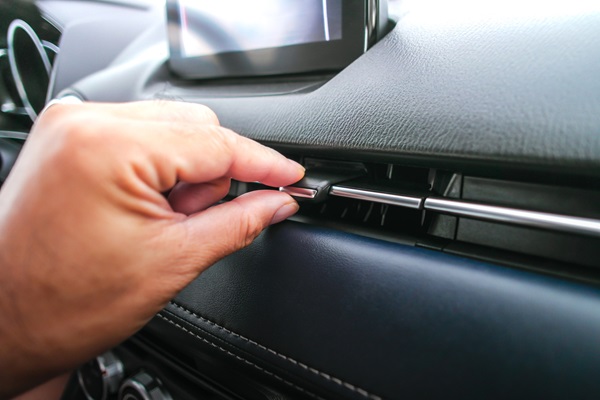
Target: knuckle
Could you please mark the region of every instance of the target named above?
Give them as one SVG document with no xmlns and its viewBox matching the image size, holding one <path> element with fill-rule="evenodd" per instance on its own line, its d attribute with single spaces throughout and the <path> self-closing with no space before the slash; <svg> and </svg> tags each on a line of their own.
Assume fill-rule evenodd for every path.
<svg viewBox="0 0 600 400">
<path fill-rule="evenodd" d="M 52 106 L 48 108 L 41 114 L 36 122 L 38 123 L 44 123 L 48 120 L 52 120 L 61 119 L 64 114 L 70 113 L 71 105 L 67 104 L 56 103 Z"/>
<path fill-rule="evenodd" d="M 243 220 L 245 225 L 243 228 L 243 232 L 242 242 L 244 248 L 254 241 L 259 234 L 263 231 L 263 224 L 256 214 L 246 212 Z"/>
<path fill-rule="evenodd" d="M 230 158 L 233 156 L 233 149 L 235 149 L 237 140 L 236 134 L 229 130 L 215 125 L 207 126 L 207 132 L 215 147 L 215 149 L 219 154 L 224 155 Z"/>
<path fill-rule="evenodd" d="M 159 99 L 153 101 L 160 106 L 156 108 L 163 111 L 165 119 L 170 119 L 174 121 L 188 120 L 195 121 L 201 120 L 210 125 L 220 125 L 219 120 L 215 112 L 207 106 L 199 104 L 179 101 L 170 101 Z"/>
<path fill-rule="evenodd" d="M 214 137 L 220 141 L 224 144 L 234 146 L 237 140 L 236 135 L 233 131 L 226 128 L 221 127 L 216 125 L 210 125 L 208 129 Z"/>
<path fill-rule="evenodd" d="M 48 109 L 40 119 L 39 124 L 36 128 L 36 136 L 39 132 L 39 145 L 44 146 L 47 155 L 54 158 L 56 162 L 62 165 L 80 168 L 84 168 L 89 164 L 91 159 L 96 159 L 105 154 L 110 154 L 115 159 L 116 149 L 128 148 L 122 136 L 113 134 L 115 129 L 111 125 L 111 121 L 101 118 L 93 111 L 76 106 L 68 105 L 55 105 Z"/>
<path fill-rule="evenodd" d="M 218 117 L 214 111 L 207 106 L 203 105 L 197 105 L 200 107 L 200 111 L 209 124 L 218 125 L 216 126 L 220 125 L 220 123 Z"/>
<path fill-rule="evenodd" d="M 68 117 L 62 124 L 59 134 L 62 136 L 61 141 L 62 149 L 70 152 L 74 150 L 80 152 L 85 150 L 98 151 L 103 137 L 100 133 L 97 124 L 89 124 L 88 119 L 78 115 L 73 117 Z"/>
<path fill-rule="evenodd" d="M 53 144 L 53 148 L 59 152 L 69 152 L 86 146 L 86 142 L 92 138 L 93 125 L 86 122 L 86 119 L 81 117 L 81 113 L 70 109 L 68 105 L 56 105 L 47 110 L 37 122 L 35 131 L 33 133 L 45 142 L 49 142 Z"/>
</svg>

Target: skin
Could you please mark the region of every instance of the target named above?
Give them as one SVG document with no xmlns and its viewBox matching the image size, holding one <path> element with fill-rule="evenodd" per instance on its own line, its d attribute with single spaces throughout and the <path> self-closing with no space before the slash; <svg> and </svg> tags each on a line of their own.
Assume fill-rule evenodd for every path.
<svg viewBox="0 0 600 400">
<path fill-rule="evenodd" d="M 248 193 L 230 202 L 214 205 L 228 193 L 230 179 L 261 182 L 274 187 L 292 184 L 302 178 L 304 171 L 301 166 L 270 149 L 221 127 L 214 113 L 204 106 L 170 102 L 143 102 L 118 105 L 108 104 L 54 105 L 39 118 L 11 174 L 0 192 L 0 374 L 0 399 L 13 396 L 72 369 L 102 352 L 118 344 L 137 331 L 186 285 L 219 259 L 251 243 L 267 226 L 281 221 L 297 211 L 298 204 L 286 194 L 271 190 Z"/>
</svg>

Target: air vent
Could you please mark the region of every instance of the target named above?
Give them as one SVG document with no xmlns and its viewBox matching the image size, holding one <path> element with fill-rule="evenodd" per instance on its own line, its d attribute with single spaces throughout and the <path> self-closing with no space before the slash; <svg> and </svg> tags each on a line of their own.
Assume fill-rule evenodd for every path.
<svg viewBox="0 0 600 400">
<path fill-rule="evenodd" d="M 339 225 L 349 230 L 362 229 L 371 229 L 394 234 L 403 233 L 412 235 L 425 233 L 428 225 L 423 207 L 424 199 L 432 193 L 435 172 L 425 168 L 416 168 L 400 166 L 392 164 L 376 164 L 343 162 L 305 158 L 303 163 L 307 170 L 307 177 L 314 183 L 300 182 L 292 187 L 282 189 L 298 198 L 301 206 L 297 218 L 329 225 Z M 258 184 L 246 184 L 238 183 L 231 194 L 238 195 L 244 192 L 266 188 Z M 318 194 L 319 199 L 314 198 L 317 192 L 325 192 L 324 195 Z M 311 187 L 312 184 L 323 187 Z"/>
<path fill-rule="evenodd" d="M 356 163 L 304 158 L 303 163 L 307 169 L 307 178 L 290 187 L 281 189 L 299 198 L 301 208 L 295 219 L 303 222 L 329 226 L 346 231 L 369 235 L 450 252 L 456 244 L 461 244 L 461 254 L 465 253 L 464 244 L 483 246 L 565 263 L 597 267 L 600 256 L 600 191 L 466 176 L 456 172 L 381 163 Z M 257 184 L 239 184 L 234 194 L 264 188 Z"/>
<path fill-rule="evenodd" d="M 425 224 L 423 206 L 423 200 L 431 190 L 430 177 L 431 171 L 424 168 L 412 168 L 399 166 L 391 164 L 360 164 L 364 172 L 358 178 L 333 182 L 331 186 L 327 188 L 328 196 L 326 200 L 318 203 L 304 202 L 299 215 L 327 222 L 347 225 L 351 227 L 375 229 L 393 233 L 417 234 L 422 232 Z M 340 166 L 317 160 L 307 159 L 305 163 L 309 175 L 316 164 L 325 168 L 334 168 Z"/>
</svg>

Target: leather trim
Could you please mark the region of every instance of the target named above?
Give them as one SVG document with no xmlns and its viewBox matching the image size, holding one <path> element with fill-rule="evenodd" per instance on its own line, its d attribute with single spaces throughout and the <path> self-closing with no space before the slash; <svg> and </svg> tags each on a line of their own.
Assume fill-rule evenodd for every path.
<svg viewBox="0 0 600 400">
<path fill-rule="evenodd" d="M 201 335 L 193 332 L 169 318 L 165 311 L 156 316 L 196 338 L 260 371 L 265 374 L 278 380 L 314 398 L 322 399 L 321 397 L 310 392 L 266 369 L 240 356 L 240 351 L 236 352 L 224 348 L 207 339 L 206 332 L 204 328 L 208 327 L 213 328 L 229 337 L 243 342 L 251 347 L 257 352 L 267 355 L 275 356 L 293 368 L 317 377 L 326 383 L 330 384 L 338 389 L 342 389 L 357 394 L 362 398 L 373 400 L 381 400 L 381 397 L 371 393 L 366 390 L 348 382 L 312 367 L 293 358 L 285 355 L 240 334 L 232 331 L 196 313 L 173 301 L 164 309 L 169 312 L 175 312 L 178 317 L 184 320 L 200 330 L 205 335 Z M 214 335 L 209 333 L 208 335 L 215 337 Z M 231 341 L 225 341 L 231 344 Z"/>
<path fill-rule="evenodd" d="M 600 352 L 596 345 L 600 329 L 600 292 L 598 288 L 519 270 L 496 266 L 432 251 L 378 241 L 302 224 L 286 222 L 268 229 L 249 247 L 222 260 L 205 272 L 177 296 L 176 303 L 213 324 L 201 320 L 174 305 L 169 305 L 165 312 L 189 330 L 301 387 L 328 399 L 366 399 L 361 395 L 280 357 L 276 352 L 383 398 L 439 398 L 449 394 L 453 398 L 537 398 L 584 397 L 600 388 L 596 374 Z M 232 358 L 169 327 L 162 319 L 157 327 L 150 326 L 156 336 L 181 352 L 215 357 L 225 363 L 233 363 Z M 241 335 L 267 348 L 263 349 L 242 339 Z"/>
<path fill-rule="evenodd" d="M 200 340 L 214 348 L 223 352 L 239 361 L 256 369 L 262 373 L 292 387 L 297 390 L 315 399 L 324 400 L 322 397 L 318 396 L 283 378 L 276 374 L 271 372 L 244 358 L 239 355 L 232 352 L 201 336 L 187 329 L 173 320 L 159 313 L 157 317 L 163 320 L 195 338 L 195 339 Z"/>
</svg>

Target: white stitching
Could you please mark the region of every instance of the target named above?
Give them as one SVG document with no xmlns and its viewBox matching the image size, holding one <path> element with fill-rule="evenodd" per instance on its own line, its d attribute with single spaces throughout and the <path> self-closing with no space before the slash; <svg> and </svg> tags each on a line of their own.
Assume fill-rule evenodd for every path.
<svg viewBox="0 0 600 400">
<path fill-rule="evenodd" d="M 231 331 L 205 318 L 200 316 L 178 304 L 174 302 L 169 303 L 188 314 L 225 332 L 233 336 L 243 340 L 277 356 L 312 373 L 338 385 L 358 393 L 364 397 L 374 400 L 381 400 L 381 398 L 368 392 L 365 390 L 349 383 L 343 381 L 330 375 L 310 367 L 291 358 L 266 347 L 241 335 Z"/>
<path fill-rule="evenodd" d="M 313 398 L 321 400 L 326 400 L 321 397 L 310 392 L 309 392 L 302 388 L 257 365 L 227 350 L 204 338 L 194 333 L 170 319 L 160 314 L 157 314 L 158 317 L 173 325 L 196 338 L 201 340 L 207 344 L 222 351 L 231 356 L 247 364 L 272 377 L 302 392 L 308 395 Z"/>
</svg>

